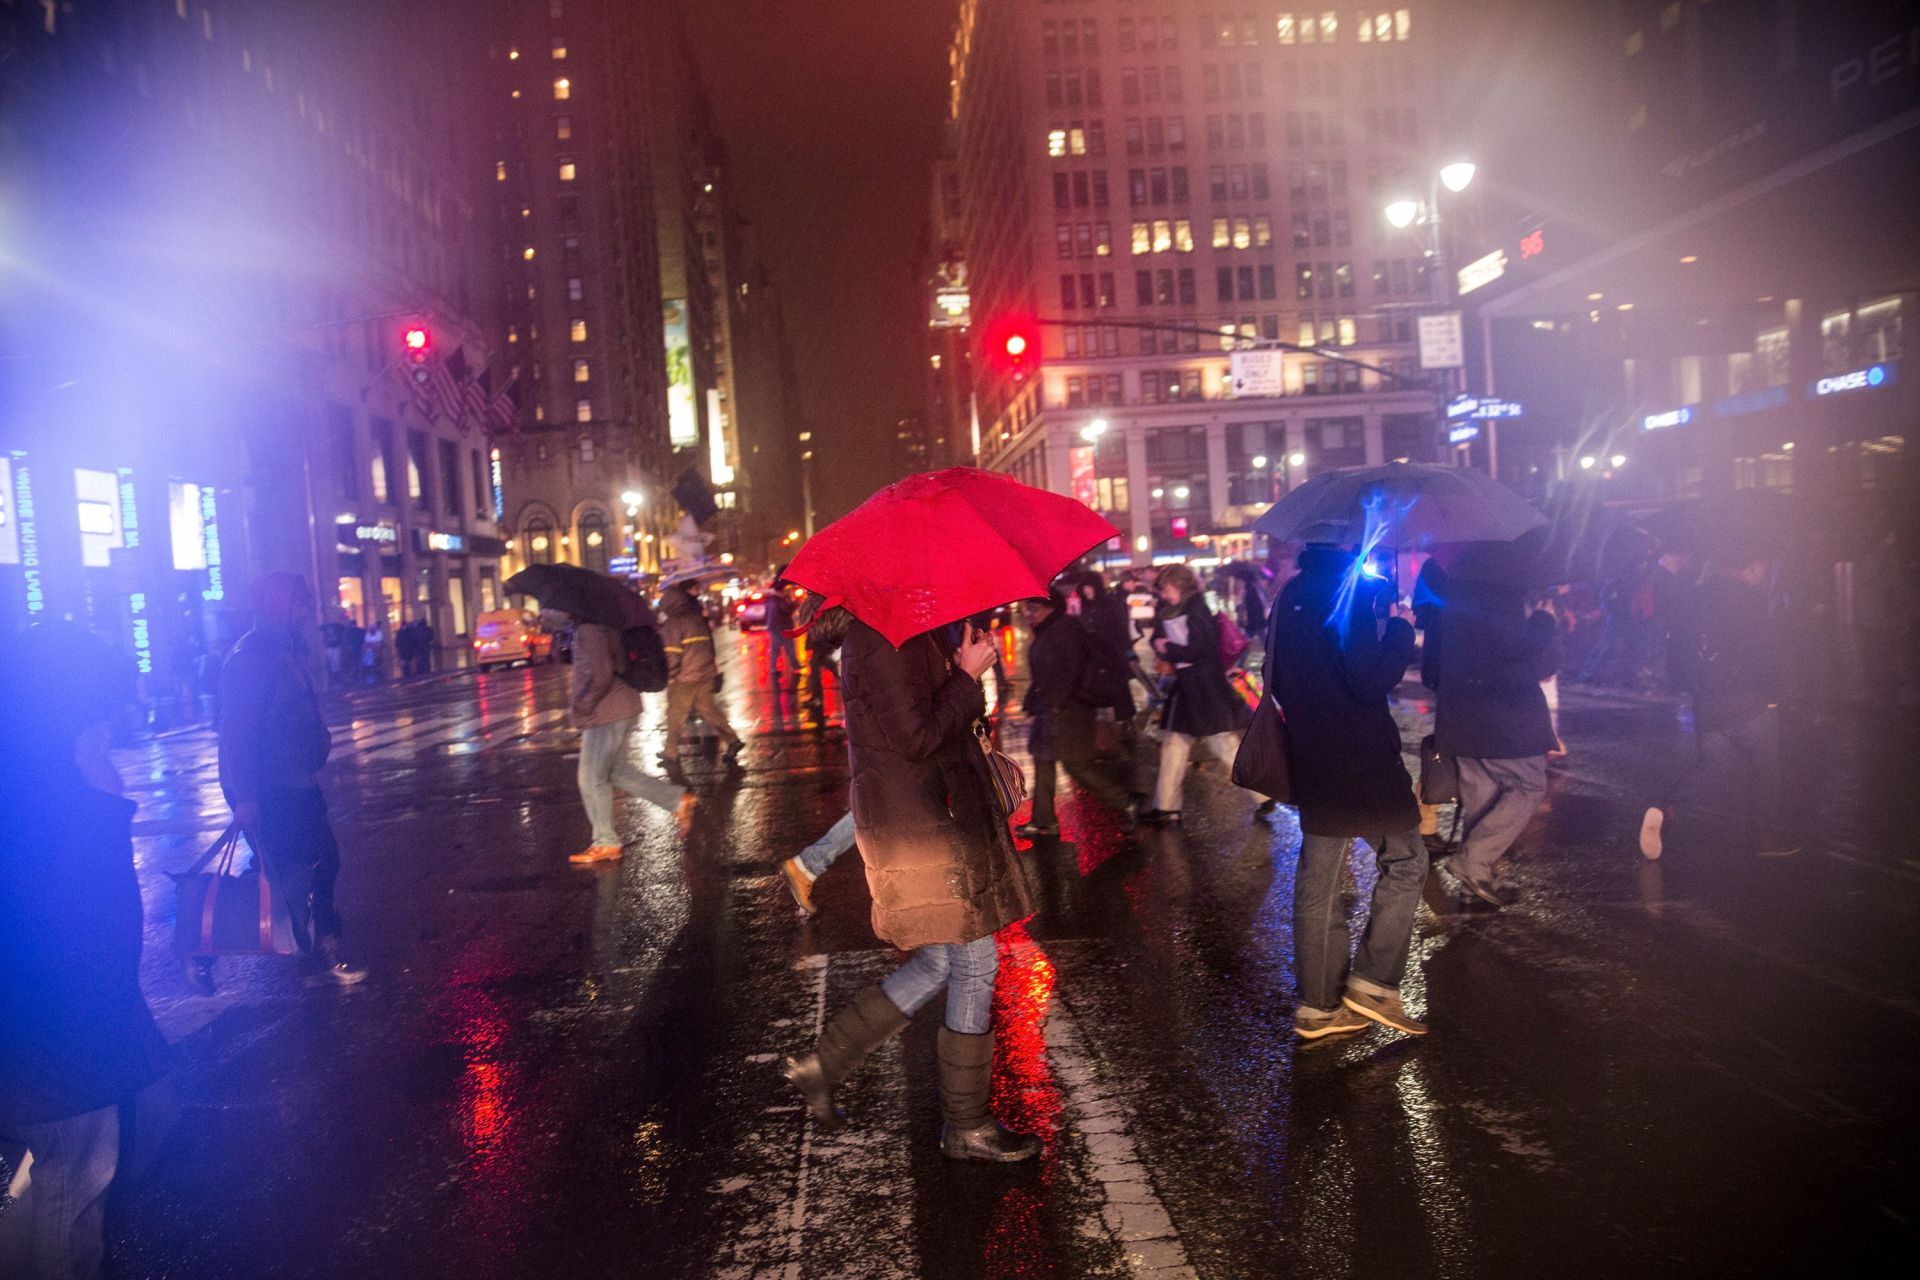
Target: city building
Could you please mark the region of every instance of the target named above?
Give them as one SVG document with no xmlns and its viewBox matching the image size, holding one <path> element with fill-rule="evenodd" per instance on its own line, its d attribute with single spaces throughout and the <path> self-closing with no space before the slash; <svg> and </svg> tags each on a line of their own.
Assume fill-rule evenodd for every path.
<svg viewBox="0 0 1920 1280">
<path fill-rule="evenodd" d="M 978 426 L 973 410 L 974 377 L 971 356 L 971 311 L 964 246 L 965 231 L 958 168 L 948 155 L 933 165 L 927 241 L 924 256 L 923 280 L 929 296 L 929 349 L 926 375 L 925 452 L 930 466 L 972 465 L 979 451 Z"/>
<path fill-rule="evenodd" d="M 678 520 L 669 495 L 675 475 L 669 424 L 669 387 L 674 323 L 662 315 L 648 68 L 661 24 L 614 0 L 498 0 L 488 25 L 492 187 L 491 254 L 504 373 L 516 404 L 511 425 L 495 432 L 513 566 L 566 561 L 602 571 L 651 572 L 676 553 L 669 540 Z"/>
<path fill-rule="evenodd" d="M 1317 470 L 1439 454 L 1438 379 L 1425 376 L 1416 345 L 1420 316 L 1449 302 L 1427 216 L 1390 224 L 1383 210 L 1451 160 L 1433 111 L 1434 82 L 1420 10 L 1224 10 L 1210 2 L 962 0 L 950 54 L 951 107 L 964 237 L 981 464 L 1092 502 L 1126 532 L 1115 552 L 1136 560 L 1249 551 L 1248 523 L 1276 496 Z"/>
<path fill-rule="evenodd" d="M 136 665 L 157 722 L 183 712 L 219 651 L 248 625 L 246 583 L 262 570 L 296 570 L 313 582 L 324 612 L 370 624 L 430 620 L 447 657 L 464 655 L 474 613 L 497 599 L 500 551 L 481 425 L 468 393 L 491 355 L 470 270 L 478 255 L 463 92 L 468 51 L 442 7 L 350 3 L 323 10 L 265 0 L 210 5 L 191 0 L 88 0 L 0 8 L 0 197 L 6 247 L 0 293 L 8 365 L 0 395 L 0 624 L 69 616 L 120 642 Z"/>
</svg>

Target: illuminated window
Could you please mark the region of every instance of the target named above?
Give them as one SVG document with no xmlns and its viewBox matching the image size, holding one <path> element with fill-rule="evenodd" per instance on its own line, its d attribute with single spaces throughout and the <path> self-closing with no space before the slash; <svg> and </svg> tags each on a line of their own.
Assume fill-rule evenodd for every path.
<svg viewBox="0 0 1920 1280">
<path fill-rule="evenodd" d="M 574 318 L 570 325 L 570 340 L 574 343 L 584 343 L 587 339 L 587 322 L 582 318 Z"/>
<path fill-rule="evenodd" d="M 1271 218 L 1266 215 L 1259 215 L 1253 219 L 1253 242 L 1256 247 L 1264 248 L 1270 246 L 1272 239 Z"/>
<path fill-rule="evenodd" d="M 1084 127 L 1076 126 L 1068 131 L 1068 148 L 1071 155 L 1082 156 L 1086 154 L 1086 140 Z"/>
<path fill-rule="evenodd" d="M 1152 248 L 1154 253 L 1167 252 L 1172 246 L 1171 222 L 1165 220 L 1155 220 L 1152 224 Z"/>
<path fill-rule="evenodd" d="M 1177 219 L 1173 225 L 1173 239 L 1175 252 L 1187 253 L 1192 251 L 1194 246 L 1191 223 L 1189 219 Z"/>
<path fill-rule="evenodd" d="M 1132 224 L 1131 237 L 1132 254 L 1139 255 L 1149 253 L 1151 249 L 1151 224 L 1147 222 L 1136 222 Z"/>
<path fill-rule="evenodd" d="M 510 61 L 517 61 L 520 57 L 520 52 L 516 46 L 509 49 L 507 56 Z"/>
<path fill-rule="evenodd" d="M 1295 25 L 1293 15 L 1282 13 L 1277 20 L 1277 41 L 1282 44 L 1293 44 L 1295 40 Z"/>
<path fill-rule="evenodd" d="M 554 36 L 551 43 L 551 59 L 556 60 L 564 60 L 567 56 L 567 48 L 563 37 Z"/>
<path fill-rule="evenodd" d="M 1395 38 L 1401 41 L 1408 40 L 1410 33 L 1410 10 L 1402 8 L 1394 12 Z M 1678 4 L 1672 7 L 1677 12 Z"/>
<path fill-rule="evenodd" d="M 1233 225 L 1232 246 L 1237 249 L 1246 249 L 1252 246 L 1250 220 L 1244 216 L 1233 219 Z"/>
<path fill-rule="evenodd" d="M 1344 316 L 1339 318 L 1338 325 L 1338 340 L 1341 345 L 1346 346 L 1355 344 L 1357 340 L 1357 325 L 1354 317 Z"/>
<path fill-rule="evenodd" d="M 1332 11 L 1325 11 L 1320 18 L 1320 37 L 1323 42 L 1332 42 L 1336 40 L 1338 27 L 1338 18 L 1336 13 Z"/>
<path fill-rule="evenodd" d="M 569 159 L 560 161 L 558 167 L 559 181 L 570 182 L 576 179 L 576 163 Z"/>
<path fill-rule="evenodd" d="M 507 178 L 507 166 L 505 161 L 497 161 L 495 167 L 496 177 L 496 181 L 505 181 Z"/>
<path fill-rule="evenodd" d="M 556 118 L 556 139 L 560 141 L 568 141 L 572 139 L 571 118 L 563 115 Z"/>
<path fill-rule="evenodd" d="M 587 399 L 578 399 L 575 406 L 575 422 L 580 423 L 589 423 L 592 419 L 592 402 Z"/>
<path fill-rule="evenodd" d="M 517 326 L 509 326 L 507 332 L 507 342 L 510 344 L 518 343 L 519 338 Z"/>
<path fill-rule="evenodd" d="M 1066 131 L 1062 129 L 1052 129 L 1047 136 L 1047 154 L 1051 157 L 1063 157 L 1066 153 Z"/>
<path fill-rule="evenodd" d="M 573 378 L 574 383 L 584 383 L 590 381 L 590 368 L 588 360 L 579 357 L 572 362 Z"/>
<path fill-rule="evenodd" d="M 553 95 L 556 100 L 570 100 L 571 85 L 567 78 L 562 77 L 555 80 L 553 86 Z"/>
<path fill-rule="evenodd" d="M 528 245 L 523 250 L 523 260 L 532 261 L 536 255 L 535 246 Z"/>
<path fill-rule="evenodd" d="M 1227 217 L 1214 217 L 1212 225 L 1212 247 L 1216 249 L 1222 249 L 1227 247 L 1231 244 L 1230 221 Z"/>
</svg>

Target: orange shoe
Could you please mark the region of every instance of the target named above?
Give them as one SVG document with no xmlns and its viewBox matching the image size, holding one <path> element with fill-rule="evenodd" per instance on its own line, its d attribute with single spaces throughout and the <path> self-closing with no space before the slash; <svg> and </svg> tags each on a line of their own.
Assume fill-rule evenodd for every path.
<svg viewBox="0 0 1920 1280">
<path fill-rule="evenodd" d="M 698 795 L 691 790 L 684 790 L 674 812 L 674 821 L 677 833 L 683 838 L 689 833 L 698 804 Z"/>
<path fill-rule="evenodd" d="M 619 860 L 623 855 L 623 847 L 619 845 L 594 845 L 569 857 L 569 862 L 575 865 L 587 865 L 606 861 Z"/>
</svg>

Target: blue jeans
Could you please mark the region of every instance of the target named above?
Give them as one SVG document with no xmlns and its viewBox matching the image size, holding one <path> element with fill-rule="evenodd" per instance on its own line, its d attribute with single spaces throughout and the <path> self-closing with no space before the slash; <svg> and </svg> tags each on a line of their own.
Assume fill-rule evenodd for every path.
<svg viewBox="0 0 1920 1280">
<path fill-rule="evenodd" d="M 593 845 L 622 845 L 614 820 L 613 790 L 616 786 L 637 798 L 671 811 L 678 805 L 682 789 L 666 780 L 644 773 L 629 759 L 625 748 L 637 718 L 632 717 L 582 730 L 577 782 L 584 807 L 592 827 Z"/>
<path fill-rule="evenodd" d="M 856 846 L 853 815 L 849 811 L 840 818 L 818 839 L 797 855 L 797 861 L 810 877 L 817 878 L 838 858 Z"/>
<path fill-rule="evenodd" d="M 889 1001 L 910 1017 L 944 987 L 947 993 L 945 1023 L 949 1030 L 965 1034 L 984 1034 L 991 1029 L 992 1000 L 997 968 L 997 944 L 992 934 L 963 944 L 932 944 L 913 950 L 907 961 L 881 982 Z"/>
<path fill-rule="evenodd" d="M 91 1280 L 100 1274 L 105 1252 L 103 1229 L 106 1192 L 116 1172 L 119 1150 L 119 1114 L 115 1105 L 61 1120 L 10 1127 L 5 1136 L 24 1144 L 34 1155 L 29 1189 L 12 1208 L 0 1214 L 0 1276 L 55 1277 Z"/>
<path fill-rule="evenodd" d="M 1415 912 L 1427 874 L 1428 854 L 1416 829 L 1381 838 L 1366 838 L 1375 851 L 1379 875 L 1374 887 L 1366 929 L 1349 971 L 1349 926 L 1339 892 L 1350 843 L 1349 838 L 1305 835 L 1296 873 L 1293 918 L 1295 972 L 1301 1006 L 1325 1013 L 1335 1010 L 1348 983 L 1377 995 L 1396 993 L 1407 964 Z"/>
<path fill-rule="evenodd" d="M 771 684 L 778 685 L 781 658 L 784 653 L 789 677 L 797 681 L 799 674 L 799 664 L 795 641 L 770 622 L 768 630 L 769 636 L 769 675 Z"/>
</svg>

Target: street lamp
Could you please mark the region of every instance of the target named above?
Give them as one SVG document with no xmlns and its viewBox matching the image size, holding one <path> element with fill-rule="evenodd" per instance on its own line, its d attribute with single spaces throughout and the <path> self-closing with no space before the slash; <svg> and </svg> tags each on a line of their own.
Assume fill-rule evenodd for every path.
<svg viewBox="0 0 1920 1280">
<path fill-rule="evenodd" d="M 1584 455 L 1579 460 L 1578 465 L 1583 470 L 1592 470 L 1597 464 L 1597 458 L 1592 455 Z"/>
<path fill-rule="evenodd" d="M 1442 167 L 1439 172 L 1440 179 L 1449 191 L 1457 194 L 1465 190 L 1475 176 L 1476 167 L 1472 162 L 1457 160 Z"/>
<path fill-rule="evenodd" d="M 1614 454 L 1609 460 L 1612 467 L 1617 469 L 1624 466 L 1628 459 L 1624 454 Z"/>
<path fill-rule="evenodd" d="M 1420 213 L 1421 207 L 1418 201 L 1404 197 L 1389 204 L 1383 209 L 1387 219 L 1396 229 L 1404 229 L 1413 224 Z"/>
<path fill-rule="evenodd" d="M 1424 250 L 1430 276 L 1429 301 L 1444 306 L 1453 300 L 1453 291 L 1446 271 L 1444 249 L 1440 234 L 1440 191 L 1443 185 L 1450 193 L 1459 194 L 1470 185 L 1476 175 L 1476 165 L 1464 159 L 1456 159 L 1439 167 L 1430 175 L 1428 196 L 1424 205 L 1410 196 L 1401 196 L 1384 207 L 1383 214 L 1392 227 L 1403 230 L 1418 223 L 1426 229 L 1428 242 Z M 1450 373 L 1442 370 L 1439 402 L 1436 406 L 1436 423 L 1444 420 L 1444 407 L 1454 390 Z M 1497 476 L 1496 423 L 1488 421 L 1487 432 L 1489 474 Z"/>
<path fill-rule="evenodd" d="M 1109 428 L 1109 424 L 1105 418 L 1096 418 L 1081 428 L 1080 437 L 1090 445 L 1096 445 Z"/>
<path fill-rule="evenodd" d="M 636 490 L 627 490 L 621 496 L 621 500 L 630 512 L 635 511 L 644 505 L 644 494 Z"/>
</svg>

